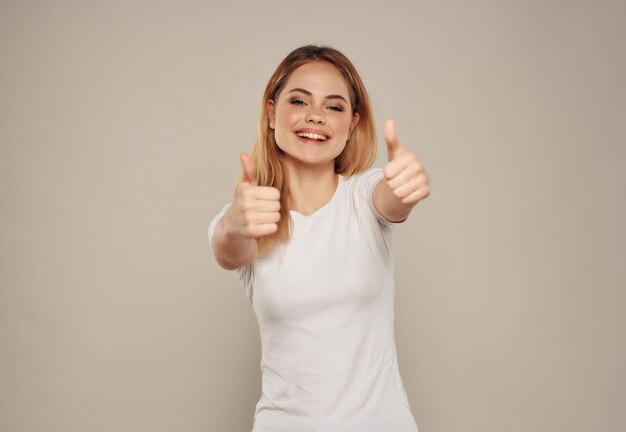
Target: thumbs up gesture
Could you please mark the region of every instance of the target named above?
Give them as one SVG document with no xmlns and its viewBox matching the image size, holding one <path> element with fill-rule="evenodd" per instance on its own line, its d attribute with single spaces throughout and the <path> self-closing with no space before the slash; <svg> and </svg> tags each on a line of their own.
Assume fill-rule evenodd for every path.
<svg viewBox="0 0 626 432">
<path fill-rule="evenodd" d="M 403 204 L 412 206 L 430 194 L 429 178 L 426 171 L 414 154 L 398 143 L 394 121 L 389 120 L 385 122 L 384 135 L 388 151 L 388 162 L 384 168 L 384 174 L 387 184 L 395 197 L 400 200 Z"/>
<path fill-rule="evenodd" d="M 248 154 L 242 152 L 240 156 L 243 172 L 242 180 L 237 186 L 233 203 L 228 212 L 228 226 L 230 232 L 246 238 L 256 238 L 277 232 L 277 224 L 280 219 L 280 192 L 277 188 L 271 187 L 258 186 L 256 178 L 254 163 Z"/>
</svg>

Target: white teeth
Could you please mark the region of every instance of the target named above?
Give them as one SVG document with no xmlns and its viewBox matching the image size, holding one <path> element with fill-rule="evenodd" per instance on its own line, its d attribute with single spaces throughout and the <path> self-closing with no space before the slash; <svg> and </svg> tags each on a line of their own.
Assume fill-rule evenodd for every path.
<svg viewBox="0 0 626 432">
<path fill-rule="evenodd" d="M 324 141 L 328 138 L 326 136 L 313 133 L 304 132 L 300 132 L 296 134 L 301 137 L 318 140 L 323 141 Z"/>
</svg>

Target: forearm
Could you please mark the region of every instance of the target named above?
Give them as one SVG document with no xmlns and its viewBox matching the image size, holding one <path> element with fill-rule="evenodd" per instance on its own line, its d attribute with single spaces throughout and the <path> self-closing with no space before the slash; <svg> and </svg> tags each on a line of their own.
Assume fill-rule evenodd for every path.
<svg viewBox="0 0 626 432">
<path fill-rule="evenodd" d="M 233 270 L 253 262 L 256 258 L 258 252 L 256 240 L 253 238 L 245 237 L 233 231 L 228 229 L 228 214 L 225 214 L 216 225 L 214 233 L 211 242 L 212 247 L 216 260 L 221 267 L 229 270 Z"/>
<path fill-rule="evenodd" d="M 375 207 L 382 216 L 387 220 L 391 222 L 401 222 L 407 219 L 416 203 L 405 203 L 393 193 L 385 180 L 381 180 L 376 186 L 374 190 L 373 201 Z"/>
</svg>

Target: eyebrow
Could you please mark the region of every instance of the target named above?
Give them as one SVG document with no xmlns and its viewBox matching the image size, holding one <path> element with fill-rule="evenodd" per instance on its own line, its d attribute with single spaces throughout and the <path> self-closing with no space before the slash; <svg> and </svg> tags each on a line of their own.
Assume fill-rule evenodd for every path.
<svg viewBox="0 0 626 432">
<path fill-rule="evenodd" d="M 294 88 L 290 90 L 289 89 L 288 93 L 296 92 L 300 92 L 312 97 L 312 93 L 310 91 L 300 88 Z M 338 99 L 342 100 L 347 103 L 349 102 L 342 96 L 340 95 L 329 95 L 324 98 L 326 99 Z"/>
</svg>

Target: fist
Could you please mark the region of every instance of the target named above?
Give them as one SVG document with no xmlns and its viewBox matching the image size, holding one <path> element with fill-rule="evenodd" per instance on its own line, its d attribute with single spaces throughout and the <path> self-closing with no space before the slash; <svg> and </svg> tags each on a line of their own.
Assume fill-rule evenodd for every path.
<svg viewBox="0 0 626 432">
<path fill-rule="evenodd" d="M 280 216 L 280 192 L 277 188 L 271 187 L 258 186 L 253 162 L 248 154 L 242 152 L 240 156 L 243 172 L 242 179 L 236 188 L 234 201 L 228 212 L 228 231 L 247 238 L 256 238 L 276 233 Z"/>
<path fill-rule="evenodd" d="M 388 152 L 388 162 L 384 168 L 384 175 L 388 185 L 392 192 L 403 204 L 414 205 L 421 200 L 429 196 L 430 192 L 430 180 L 426 171 L 414 154 L 404 147 L 400 146 L 397 140 L 395 125 L 393 121 L 389 120 L 385 123 L 384 134 Z"/>
</svg>

